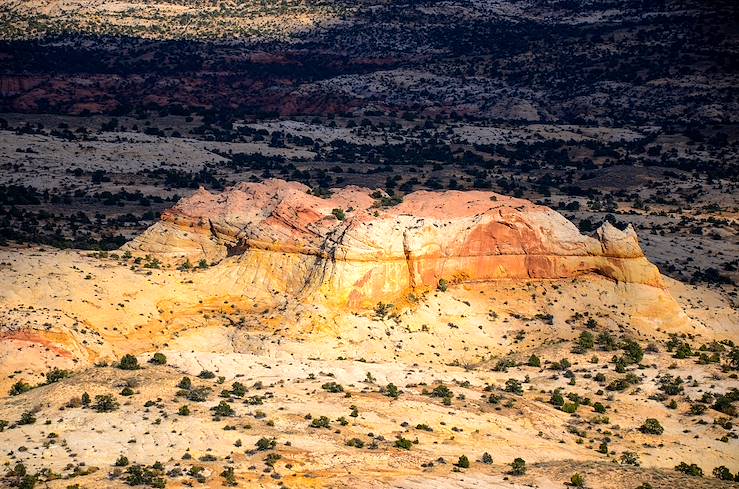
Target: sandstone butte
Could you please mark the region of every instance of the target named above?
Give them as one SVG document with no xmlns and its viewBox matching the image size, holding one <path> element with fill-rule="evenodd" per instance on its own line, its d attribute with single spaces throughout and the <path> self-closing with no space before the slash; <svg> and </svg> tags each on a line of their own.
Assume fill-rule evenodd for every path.
<svg viewBox="0 0 739 489">
<path fill-rule="evenodd" d="M 657 268 L 646 259 L 632 227 L 622 231 L 605 222 L 592 237 L 581 234 L 573 223 L 552 209 L 520 199 L 483 191 L 415 192 L 405 196 L 400 204 L 382 207 L 382 192 L 354 186 L 334 190 L 330 197 L 313 196 L 305 185 L 274 179 L 259 183 L 241 183 L 217 195 L 201 189 L 163 214 L 161 220 L 121 249 L 140 254 L 149 254 L 169 263 L 206 261 L 211 264 L 228 263 L 238 271 L 238 280 L 245 291 L 277 291 L 300 298 L 321 298 L 328 305 L 364 308 L 436 287 L 442 279 L 451 283 L 499 280 L 560 279 L 595 274 L 617 282 L 665 288 Z"/>
</svg>

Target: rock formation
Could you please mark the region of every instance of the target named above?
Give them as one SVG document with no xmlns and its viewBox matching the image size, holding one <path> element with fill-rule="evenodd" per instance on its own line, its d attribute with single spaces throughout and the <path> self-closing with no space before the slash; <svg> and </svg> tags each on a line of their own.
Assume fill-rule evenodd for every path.
<svg viewBox="0 0 739 489">
<path fill-rule="evenodd" d="M 234 265 L 245 290 L 275 290 L 293 295 L 317 295 L 332 304 L 363 308 L 437 286 L 442 279 L 450 282 L 483 281 L 506 279 L 558 279 L 594 273 L 615 281 L 663 287 L 658 269 L 645 258 L 633 228 L 622 231 L 605 222 L 592 237 L 582 235 L 572 223 L 550 208 L 519 199 L 481 191 L 416 192 L 405 196 L 398 205 L 384 206 L 389 200 L 384 192 L 355 187 L 336 189 L 330 197 L 313 196 L 306 185 L 271 179 L 263 183 L 242 183 L 218 195 L 202 189 L 164 213 L 161 220 L 122 249 L 156 256 L 163 260 L 220 263 Z"/>
</svg>

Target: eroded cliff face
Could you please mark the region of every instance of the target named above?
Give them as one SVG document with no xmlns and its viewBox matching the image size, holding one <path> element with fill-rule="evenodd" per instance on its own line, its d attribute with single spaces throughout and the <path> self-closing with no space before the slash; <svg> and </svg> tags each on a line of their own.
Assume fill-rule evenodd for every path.
<svg viewBox="0 0 739 489">
<path fill-rule="evenodd" d="M 582 235 L 570 221 L 551 209 L 524 200 L 481 191 L 416 192 L 406 196 L 401 204 L 382 208 L 382 193 L 354 186 L 336 190 L 329 199 L 311 195 L 305 185 L 273 179 L 263 183 L 242 183 L 218 195 L 201 190 L 163 215 L 162 220 L 123 248 L 128 251 L 154 255 L 169 262 L 207 260 L 241 283 L 245 290 L 279 291 L 298 296 L 314 296 L 333 304 L 363 308 L 437 286 L 442 279 L 452 282 L 483 281 L 505 279 L 561 279 L 594 273 L 616 281 L 664 287 L 658 269 L 645 258 L 633 228 L 621 231 L 606 222 L 593 237 Z"/>
</svg>

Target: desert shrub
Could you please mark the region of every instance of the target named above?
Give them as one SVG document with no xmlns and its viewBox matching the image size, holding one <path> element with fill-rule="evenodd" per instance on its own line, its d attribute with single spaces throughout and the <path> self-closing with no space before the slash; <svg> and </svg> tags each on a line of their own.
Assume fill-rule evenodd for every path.
<svg viewBox="0 0 739 489">
<path fill-rule="evenodd" d="M 257 441 L 255 445 L 259 451 L 265 451 L 274 448 L 276 445 L 276 440 L 273 438 L 268 438 L 262 437 Z"/>
<path fill-rule="evenodd" d="M 640 466 L 640 463 L 638 455 L 635 452 L 626 451 L 621 454 L 620 463 L 624 465 Z"/>
<path fill-rule="evenodd" d="M 384 395 L 385 395 L 392 398 L 397 398 L 400 396 L 401 392 L 393 383 L 389 383 L 383 390 Z"/>
<path fill-rule="evenodd" d="M 339 393 L 344 391 L 343 387 L 339 384 L 335 382 L 329 382 L 323 384 L 322 387 L 325 391 L 332 393 Z"/>
<path fill-rule="evenodd" d="M 583 331 L 581 333 L 576 341 L 576 347 L 572 350 L 578 353 L 583 353 L 594 347 L 595 340 L 593 334 L 588 331 Z"/>
<path fill-rule="evenodd" d="M 127 386 L 123 388 L 120 393 L 121 396 L 130 396 L 134 395 L 134 390 L 130 387 Z"/>
<path fill-rule="evenodd" d="M 350 438 L 346 443 L 346 445 L 351 447 L 358 448 L 363 448 L 365 444 L 364 443 L 361 439 L 357 438 Z"/>
<path fill-rule="evenodd" d="M 598 402 L 597 402 L 593 404 L 593 408 L 595 412 L 602 414 L 606 412 L 606 408 L 605 407 L 602 403 Z"/>
<path fill-rule="evenodd" d="M 734 477 L 731 472 L 728 468 L 722 465 L 714 468 L 711 474 L 716 478 L 720 480 L 729 481 L 733 481 Z"/>
<path fill-rule="evenodd" d="M 584 487 L 585 485 L 585 481 L 584 477 L 580 474 L 576 473 L 571 476 L 571 485 L 574 487 Z"/>
<path fill-rule="evenodd" d="M 488 465 L 493 463 L 493 459 L 491 455 L 487 452 L 484 452 L 481 458 L 481 462 L 484 464 Z"/>
<path fill-rule="evenodd" d="M 639 430 L 643 433 L 648 434 L 661 435 L 664 431 L 664 429 L 657 419 L 653 418 L 647 418 L 644 423 L 640 426 Z"/>
<path fill-rule="evenodd" d="M 224 467 L 224 468 L 220 475 L 224 480 L 224 485 L 233 487 L 238 485 L 235 477 L 234 468 L 232 467 Z"/>
<path fill-rule="evenodd" d="M 561 406 L 563 405 L 565 401 L 560 389 L 555 389 L 552 393 L 551 397 L 550 398 L 550 404 L 557 406 Z"/>
<path fill-rule="evenodd" d="M 701 477 L 703 476 L 703 472 L 701 468 L 697 465 L 693 463 L 687 464 L 684 462 L 680 462 L 675 468 L 676 471 L 692 476 Z"/>
<path fill-rule="evenodd" d="M 553 370 L 566 370 L 571 367 L 571 362 L 566 358 L 564 358 L 560 360 L 552 363 L 549 368 Z"/>
<path fill-rule="evenodd" d="M 189 400 L 195 402 L 202 402 L 206 401 L 211 391 L 211 389 L 207 387 L 197 387 L 199 388 L 194 388 L 187 392 L 186 397 Z"/>
<path fill-rule="evenodd" d="M 32 385 L 28 384 L 21 380 L 19 380 L 12 385 L 9 391 L 9 395 L 16 396 L 26 392 L 32 389 Z"/>
<path fill-rule="evenodd" d="M 165 365 L 167 362 L 166 356 L 160 352 L 156 352 L 149 360 L 149 364 L 150 363 L 157 365 Z"/>
<path fill-rule="evenodd" d="M 539 357 L 533 354 L 528 358 L 527 365 L 534 367 L 541 367 L 541 361 Z"/>
<path fill-rule="evenodd" d="M 95 395 L 95 402 L 93 407 L 96 411 L 100 413 L 105 412 L 110 412 L 115 410 L 119 408 L 119 403 L 112 395 L 108 394 L 102 395 Z"/>
<path fill-rule="evenodd" d="M 230 417 L 235 415 L 235 412 L 231 406 L 225 401 L 220 401 L 220 403 L 210 409 L 213 412 L 214 416 Z"/>
<path fill-rule="evenodd" d="M 190 378 L 186 376 L 184 376 L 177 385 L 180 389 L 183 389 L 188 390 L 192 388 L 192 382 Z"/>
<path fill-rule="evenodd" d="M 394 446 L 401 449 L 406 450 L 410 450 L 412 446 L 412 441 L 401 437 L 395 441 Z"/>
<path fill-rule="evenodd" d="M 346 219 L 346 216 L 344 210 L 339 208 L 335 208 L 331 211 L 334 216 L 335 216 L 337 220 L 342 221 Z"/>
<path fill-rule="evenodd" d="M 642 361 L 644 353 L 642 348 L 639 343 L 633 340 L 629 339 L 625 339 L 621 344 L 621 348 L 624 352 L 623 359 L 629 364 L 637 364 Z"/>
<path fill-rule="evenodd" d="M 516 367 L 516 364 L 514 360 L 510 358 L 506 358 L 498 361 L 492 370 L 502 372 L 507 372 L 508 368 Z"/>
<path fill-rule="evenodd" d="M 320 416 L 320 417 L 312 419 L 310 426 L 310 427 L 315 428 L 330 428 L 330 421 L 328 417 L 324 416 Z"/>
<path fill-rule="evenodd" d="M 130 354 L 125 354 L 121 359 L 117 367 L 124 370 L 135 370 L 140 368 L 138 361 L 136 357 Z"/>
<path fill-rule="evenodd" d="M 431 397 L 450 398 L 453 396 L 453 392 L 449 388 L 443 384 L 438 384 L 429 394 Z"/>
<path fill-rule="evenodd" d="M 518 457 L 510 464 L 511 468 L 510 473 L 513 475 L 524 475 L 526 472 L 526 463 L 524 459 Z"/>
<path fill-rule="evenodd" d="M 564 412 L 570 414 L 574 413 L 577 411 L 578 405 L 577 403 L 570 402 L 566 402 L 562 405 L 561 410 Z"/>
<path fill-rule="evenodd" d="M 735 406 L 733 404 L 734 401 L 739 400 L 739 390 L 735 388 L 725 394 L 716 396 L 712 408 L 722 413 L 733 417 L 737 415 L 737 411 Z"/>
<path fill-rule="evenodd" d="M 446 292 L 448 289 L 448 281 L 442 278 L 438 281 L 437 290 L 441 291 L 442 292 Z"/>
<path fill-rule="evenodd" d="M 505 391 L 519 395 L 523 395 L 523 390 L 521 382 L 513 378 L 509 378 L 505 384 Z"/>
<path fill-rule="evenodd" d="M 601 350 L 608 351 L 612 351 L 616 349 L 616 341 L 614 337 L 608 332 L 601 332 L 596 338 L 596 342 L 598 346 Z"/>
<path fill-rule="evenodd" d="M 233 382 L 232 385 L 231 389 L 230 394 L 236 397 L 243 397 L 246 393 L 246 388 L 242 383 L 238 382 Z"/>
<path fill-rule="evenodd" d="M 199 378 L 204 379 L 211 379 L 215 378 L 215 374 L 211 371 L 207 370 L 202 370 L 198 375 Z"/>
<path fill-rule="evenodd" d="M 59 369 L 55 367 L 50 371 L 46 373 L 46 383 L 49 384 L 57 382 L 65 378 L 69 377 L 70 373 L 68 370 Z"/>
<path fill-rule="evenodd" d="M 178 410 L 178 415 L 183 416 L 189 416 L 191 412 L 190 411 L 189 407 L 186 405 L 182 405 Z"/>
<path fill-rule="evenodd" d="M 469 468 L 470 466 L 470 462 L 467 456 L 465 455 L 461 455 L 458 460 L 458 461 L 456 465 L 461 468 Z"/>
<path fill-rule="evenodd" d="M 703 404 L 697 403 L 693 404 L 691 404 L 689 412 L 689 414 L 698 416 L 703 414 L 707 411 L 707 406 Z"/>
<path fill-rule="evenodd" d="M 25 411 L 27 412 L 23 412 L 18 422 L 16 423 L 19 425 L 27 425 L 34 424 L 37 420 L 33 413 L 29 411 Z"/>
<path fill-rule="evenodd" d="M 126 474 L 125 479 L 126 484 L 133 486 L 144 485 L 156 488 L 165 488 L 165 479 L 162 477 L 163 473 L 160 469 L 152 467 L 148 467 L 136 464 L 128 467 L 125 473 Z"/>
<path fill-rule="evenodd" d="M 129 465 L 129 461 L 127 457 L 123 455 L 120 455 L 116 460 L 114 464 L 114 466 L 119 467 L 124 467 Z"/>
<path fill-rule="evenodd" d="M 674 377 L 670 374 L 663 374 L 659 380 L 659 389 L 663 392 L 668 395 L 677 395 L 683 392 L 683 380 L 679 377 Z"/>
</svg>

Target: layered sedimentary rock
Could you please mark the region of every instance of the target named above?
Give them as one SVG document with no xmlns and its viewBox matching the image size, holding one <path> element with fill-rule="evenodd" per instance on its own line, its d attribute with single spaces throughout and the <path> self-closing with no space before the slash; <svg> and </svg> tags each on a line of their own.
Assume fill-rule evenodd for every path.
<svg viewBox="0 0 739 489">
<path fill-rule="evenodd" d="M 133 252 L 152 254 L 164 260 L 218 263 L 243 283 L 244 290 L 280 291 L 293 295 L 314 295 L 334 304 L 362 307 L 396 299 L 411 292 L 436 287 L 439 281 L 481 281 L 503 279 L 560 279 L 595 273 L 615 281 L 663 287 L 659 271 L 645 257 L 632 227 L 622 231 L 605 222 L 592 237 L 582 235 L 572 223 L 552 209 L 519 199 L 481 191 L 416 192 L 405 196 L 400 204 L 383 208 L 383 193 L 356 187 L 338 189 L 328 198 L 313 196 L 305 185 L 273 179 L 263 183 L 243 183 L 217 195 L 202 189 L 162 215 L 162 220 L 123 248 Z"/>
</svg>

